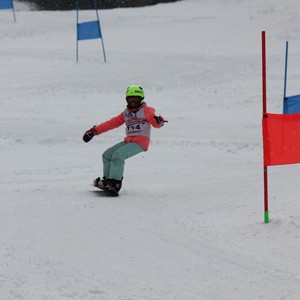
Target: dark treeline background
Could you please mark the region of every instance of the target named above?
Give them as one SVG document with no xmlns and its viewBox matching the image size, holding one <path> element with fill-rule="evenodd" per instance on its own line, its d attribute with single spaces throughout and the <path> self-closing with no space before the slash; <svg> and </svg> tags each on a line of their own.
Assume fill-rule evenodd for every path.
<svg viewBox="0 0 300 300">
<path fill-rule="evenodd" d="M 97 6 L 100 9 L 108 9 L 120 7 L 138 7 L 152 5 L 160 3 L 175 2 L 181 0 L 96 0 Z M 44 10 L 71 10 L 76 9 L 77 0 L 18 0 L 20 1 L 34 4 L 37 9 Z M 94 0 L 80 0 L 80 9 L 90 9 L 94 8 Z"/>
</svg>

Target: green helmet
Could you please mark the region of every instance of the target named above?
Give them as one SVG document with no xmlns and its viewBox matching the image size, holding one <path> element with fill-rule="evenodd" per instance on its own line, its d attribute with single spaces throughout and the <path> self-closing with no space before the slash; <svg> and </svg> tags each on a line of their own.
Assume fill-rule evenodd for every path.
<svg viewBox="0 0 300 300">
<path fill-rule="evenodd" d="M 126 91 L 126 97 L 131 97 L 129 96 L 136 97 L 141 97 L 142 101 L 144 98 L 144 92 L 142 87 L 135 85 L 131 85 L 133 86 L 128 87 Z"/>
</svg>

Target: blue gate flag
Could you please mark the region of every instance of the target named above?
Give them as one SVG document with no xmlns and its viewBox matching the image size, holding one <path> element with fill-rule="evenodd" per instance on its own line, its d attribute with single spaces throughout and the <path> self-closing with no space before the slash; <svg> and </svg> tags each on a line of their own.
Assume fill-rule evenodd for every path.
<svg viewBox="0 0 300 300">
<path fill-rule="evenodd" d="M 80 40 L 84 40 L 100 38 L 102 37 L 99 21 L 89 21 L 91 22 L 78 23 L 77 26 L 77 39 Z"/>
<path fill-rule="evenodd" d="M 16 21 L 15 13 L 14 9 L 13 0 L 0 0 L 0 9 L 12 9 L 13 11 L 14 21 Z"/>
<path fill-rule="evenodd" d="M 77 0 L 77 31 L 76 52 L 76 59 L 78 63 L 79 50 L 78 52 L 78 41 L 83 40 L 95 39 L 100 38 L 101 40 L 103 52 L 104 60 L 104 62 L 106 62 L 106 58 L 104 46 L 103 38 L 100 25 L 100 21 L 97 7 L 97 3 L 96 0 L 93 0 L 94 4 L 94 8 L 96 13 L 97 20 L 79 23 L 80 0 Z"/>
<path fill-rule="evenodd" d="M 0 0 L 0 9 L 13 9 L 13 1 L 11 0 Z"/>
<path fill-rule="evenodd" d="M 300 95 L 288 96 L 289 97 L 286 96 L 287 76 L 288 56 L 288 41 L 286 41 L 285 61 L 284 83 L 283 103 L 283 114 L 291 114 L 300 113 Z"/>
<path fill-rule="evenodd" d="M 300 95 L 297 95 L 293 96 L 285 97 L 283 103 L 283 113 L 285 114 L 289 114 L 300 113 Z"/>
</svg>

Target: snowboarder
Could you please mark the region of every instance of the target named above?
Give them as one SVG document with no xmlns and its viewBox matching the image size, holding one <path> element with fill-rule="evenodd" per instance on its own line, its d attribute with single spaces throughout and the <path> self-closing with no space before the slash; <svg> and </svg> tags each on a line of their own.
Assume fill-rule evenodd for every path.
<svg viewBox="0 0 300 300">
<path fill-rule="evenodd" d="M 135 85 L 133 85 L 127 88 L 126 93 L 127 108 L 123 112 L 107 121 L 95 126 L 84 133 L 83 139 L 87 144 L 95 135 L 99 135 L 103 133 L 118 127 L 125 123 L 126 127 L 126 136 L 123 141 L 118 143 L 105 151 L 102 155 L 103 167 L 103 178 L 98 177 L 94 181 L 94 186 L 106 191 L 110 191 L 117 196 L 122 186 L 123 175 L 124 171 L 125 160 L 143 151 L 147 151 L 149 146 L 150 141 L 151 125 L 156 128 L 162 127 L 166 121 L 162 116 L 156 116 L 154 108 L 147 106 L 144 100 L 144 91 L 142 87 Z"/>
</svg>

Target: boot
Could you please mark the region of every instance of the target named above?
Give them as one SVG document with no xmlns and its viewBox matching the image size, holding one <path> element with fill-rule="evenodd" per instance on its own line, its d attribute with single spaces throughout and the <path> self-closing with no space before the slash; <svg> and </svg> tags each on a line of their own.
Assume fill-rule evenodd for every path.
<svg viewBox="0 0 300 300">
<path fill-rule="evenodd" d="M 108 179 L 107 180 L 107 188 L 111 189 L 112 190 L 117 193 L 119 192 L 122 186 L 122 183 L 123 177 L 122 180 Z"/>
</svg>

